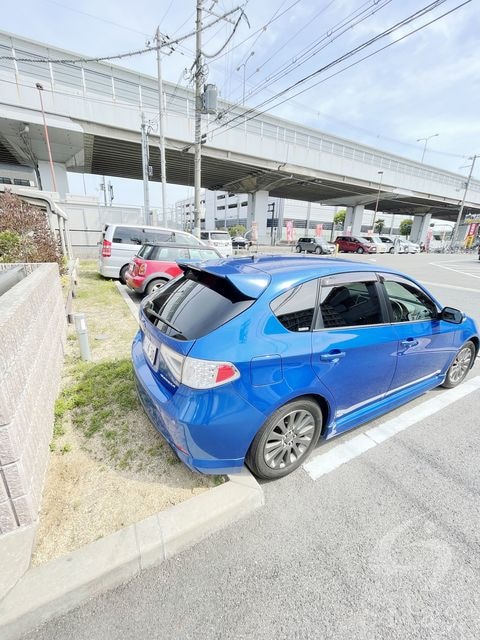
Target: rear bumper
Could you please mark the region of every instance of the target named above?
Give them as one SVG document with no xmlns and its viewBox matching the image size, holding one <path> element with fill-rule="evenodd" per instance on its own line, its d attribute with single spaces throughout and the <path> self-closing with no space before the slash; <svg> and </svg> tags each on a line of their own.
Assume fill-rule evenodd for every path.
<svg viewBox="0 0 480 640">
<path fill-rule="evenodd" d="M 227 474 L 241 471 L 244 464 L 245 455 L 254 436 L 265 420 L 265 416 L 250 405 L 227 385 L 212 390 L 198 391 L 180 386 L 174 394 L 170 395 L 157 381 L 144 356 L 141 340 L 143 335 L 139 332 L 135 338 L 132 347 L 132 358 L 138 394 L 143 407 L 151 422 L 167 441 L 183 463 L 187 465 L 191 470 L 205 474 Z"/>
<path fill-rule="evenodd" d="M 126 283 L 129 288 L 135 292 L 140 294 L 144 293 L 145 287 L 145 277 L 131 277 L 127 271 L 126 279 Z"/>
<path fill-rule="evenodd" d="M 98 266 L 98 270 L 101 275 L 105 277 L 112 278 L 119 278 L 119 274 L 120 270 L 118 266 L 110 266 L 106 265 L 103 261 L 99 261 Z"/>
</svg>

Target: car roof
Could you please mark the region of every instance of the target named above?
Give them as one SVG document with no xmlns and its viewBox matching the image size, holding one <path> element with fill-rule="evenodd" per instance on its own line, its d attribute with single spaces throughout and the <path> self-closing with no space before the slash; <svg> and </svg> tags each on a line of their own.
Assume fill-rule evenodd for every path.
<svg viewBox="0 0 480 640">
<path fill-rule="evenodd" d="M 149 246 L 167 248 L 182 248 L 195 250 L 208 251 L 218 253 L 214 247 L 206 245 L 194 245 L 186 243 L 174 242 L 146 242 L 141 245 L 144 246 Z"/>
<path fill-rule="evenodd" d="M 206 271 L 229 280 L 245 295 L 258 298 L 271 282 L 276 290 L 290 288 L 310 279 L 348 272 L 372 272 L 379 271 L 397 274 L 404 276 L 401 272 L 382 266 L 364 263 L 338 258 L 326 258 L 290 255 L 264 255 L 233 258 L 207 262 L 193 267 L 185 262 L 185 268 L 189 268 Z"/>
</svg>

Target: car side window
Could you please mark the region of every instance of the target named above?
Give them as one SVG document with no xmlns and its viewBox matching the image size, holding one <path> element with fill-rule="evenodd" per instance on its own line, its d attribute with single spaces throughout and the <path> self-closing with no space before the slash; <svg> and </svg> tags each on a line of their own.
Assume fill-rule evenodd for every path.
<svg viewBox="0 0 480 640">
<path fill-rule="evenodd" d="M 158 243 L 161 242 L 169 242 L 174 240 L 174 236 L 172 232 L 168 231 L 163 231 L 143 230 L 144 236 L 144 242 Z"/>
<path fill-rule="evenodd" d="M 142 244 L 148 241 L 143 236 L 141 228 L 131 228 L 118 226 L 114 228 L 113 237 L 112 239 L 113 243 L 134 244 Z"/>
<path fill-rule="evenodd" d="M 318 280 L 316 279 L 304 283 L 289 290 L 272 301 L 270 305 L 272 311 L 282 325 L 288 330 L 294 332 L 300 332 L 311 331 L 315 312 L 318 284 Z"/>
<path fill-rule="evenodd" d="M 329 285 L 321 285 L 320 306 L 323 328 L 327 329 L 335 327 L 362 326 L 380 324 L 383 320 L 376 282 L 372 280 L 368 281 L 347 282 Z"/>
<path fill-rule="evenodd" d="M 424 320 L 432 320 L 438 317 L 438 311 L 434 302 L 421 290 L 411 283 L 385 279 L 383 284 L 387 295 L 394 322 L 406 322 Z"/>
<path fill-rule="evenodd" d="M 185 235 L 177 232 L 172 234 L 173 238 L 173 241 L 183 244 L 186 244 L 194 246 L 199 246 L 200 242 L 194 237 L 190 235 Z"/>
</svg>

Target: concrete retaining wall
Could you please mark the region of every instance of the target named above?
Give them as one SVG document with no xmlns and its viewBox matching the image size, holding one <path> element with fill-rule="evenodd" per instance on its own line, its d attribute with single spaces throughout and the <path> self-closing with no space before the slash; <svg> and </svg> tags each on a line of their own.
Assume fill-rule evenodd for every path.
<svg viewBox="0 0 480 640">
<path fill-rule="evenodd" d="M 42 264 L 29 267 L 30 274 L 0 297 L 0 554 L 2 569 L 0 573 L 0 598 L 11 588 L 28 566 L 40 505 L 49 452 L 49 443 L 52 437 L 54 405 L 58 392 L 66 338 L 66 324 L 64 303 L 57 264 Z"/>
</svg>

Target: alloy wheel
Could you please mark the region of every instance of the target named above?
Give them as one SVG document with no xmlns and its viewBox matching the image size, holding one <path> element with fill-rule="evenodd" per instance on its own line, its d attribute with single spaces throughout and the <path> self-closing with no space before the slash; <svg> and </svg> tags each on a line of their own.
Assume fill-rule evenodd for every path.
<svg viewBox="0 0 480 640">
<path fill-rule="evenodd" d="M 449 373 L 449 378 L 452 383 L 456 385 L 458 383 L 465 377 L 468 372 L 470 368 L 473 355 L 472 350 L 469 346 L 464 346 L 459 352 L 455 358 L 450 368 Z"/>
<path fill-rule="evenodd" d="M 273 427 L 265 443 L 264 450 L 264 458 L 266 465 L 272 469 L 285 469 L 294 464 L 302 457 L 309 448 L 315 433 L 315 420 L 313 415 L 309 411 L 303 410 L 295 410 L 283 416 Z"/>
</svg>

